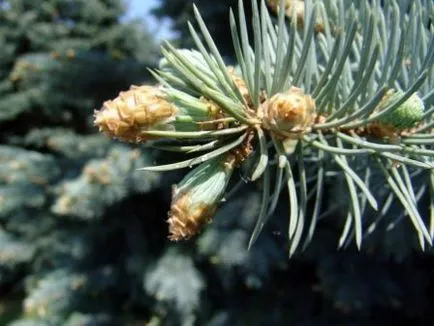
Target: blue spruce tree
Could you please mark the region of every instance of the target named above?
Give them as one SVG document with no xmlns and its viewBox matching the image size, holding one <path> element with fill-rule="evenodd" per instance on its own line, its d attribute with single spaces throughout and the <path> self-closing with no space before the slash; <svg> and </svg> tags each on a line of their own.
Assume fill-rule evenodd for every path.
<svg viewBox="0 0 434 326">
<path fill-rule="evenodd" d="M 122 22 L 121 0 L 91 0 L 0 1 L 0 246 L 0 325 L 257 325 L 383 325 L 387 323 L 430 324 L 432 317 L 432 245 L 434 225 L 433 166 L 434 5 L 429 0 L 375 0 L 197 1 L 198 11 L 189 1 L 161 0 L 154 14 L 173 19 L 182 39 L 163 44 L 161 61 L 150 36 L 136 25 Z M 97 134 L 94 124 L 110 138 Z"/>
</svg>

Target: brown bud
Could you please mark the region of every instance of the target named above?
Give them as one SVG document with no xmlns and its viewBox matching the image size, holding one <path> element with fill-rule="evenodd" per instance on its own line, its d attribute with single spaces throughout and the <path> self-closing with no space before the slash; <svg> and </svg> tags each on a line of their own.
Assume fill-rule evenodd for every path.
<svg viewBox="0 0 434 326">
<path fill-rule="evenodd" d="M 232 79 L 235 85 L 238 89 L 240 93 L 243 97 L 248 106 L 251 106 L 252 104 L 251 96 L 250 96 L 248 88 L 245 82 L 241 77 L 236 74 L 234 67 L 229 67 L 228 70 L 229 75 Z"/>
<path fill-rule="evenodd" d="M 189 172 L 178 185 L 173 188 L 172 202 L 168 221 L 170 234 L 169 239 L 176 241 L 188 239 L 198 233 L 202 229 L 205 224 L 211 222 L 217 207 L 224 193 L 235 166 L 235 159 L 233 154 L 227 154 L 220 157 L 215 158 L 201 164 Z"/>
<path fill-rule="evenodd" d="M 146 86 L 132 86 L 129 91 L 120 92 L 119 96 L 113 100 L 105 101 L 101 110 L 95 112 L 95 125 L 98 125 L 99 130 L 110 136 L 129 142 L 142 142 L 148 138 L 142 132 L 153 128 L 157 125 L 165 122 L 169 120 L 177 113 L 177 108 L 165 99 L 165 95 L 158 87 Z"/>
<path fill-rule="evenodd" d="M 305 6 L 304 0 L 282 0 L 285 1 L 284 7 L 285 13 L 288 17 L 292 17 L 293 14 L 295 14 L 295 18 L 297 19 L 297 23 L 301 28 L 303 25 Z M 269 6 L 274 12 L 278 13 L 280 2 L 279 0 L 267 0 L 267 2 Z"/>
<path fill-rule="evenodd" d="M 297 28 L 303 28 L 304 24 L 305 24 L 304 20 L 305 12 L 305 4 L 304 0 L 282 0 L 286 3 L 284 5 L 285 15 L 290 18 L 296 18 Z M 278 13 L 280 4 L 280 0 L 267 0 L 268 5 L 274 13 Z M 317 15 L 315 26 L 315 30 L 317 33 L 324 32 L 324 23 Z"/>
<path fill-rule="evenodd" d="M 210 120 L 200 121 L 196 122 L 200 129 L 201 130 L 217 130 L 224 129 L 228 124 L 224 122 L 226 116 L 224 112 L 220 106 L 213 101 L 205 97 L 201 97 L 200 102 L 204 103 L 206 106 Z"/>
<path fill-rule="evenodd" d="M 201 230 L 203 226 L 211 221 L 216 209 L 216 206 L 211 206 L 204 204 L 195 204 L 193 198 L 188 193 L 184 193 L 175 200 L 172 203 L 168 221 L 169 225 L 169 233 L 170 231 L 169 239 L 173 241 L 185 240 L 190 238 Z"/>
<path fill-rule="evenodd" d="M 263 103 L 258 111 L 258 116 L 263 120 L 263 126 L 278 135 L 291 138 L 297 138 L 304 133 L 309 131 L 315 119 L 315 103 L 311 96 L 304 94 L 303 89 L 292 87 L 285 93 L 278 93 Z"/>
</svg>

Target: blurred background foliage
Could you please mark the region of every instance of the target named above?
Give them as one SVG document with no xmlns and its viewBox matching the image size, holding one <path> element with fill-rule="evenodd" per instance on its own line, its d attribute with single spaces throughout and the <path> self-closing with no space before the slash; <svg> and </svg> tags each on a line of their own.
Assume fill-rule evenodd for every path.
<svg viewBox="0 0 434 326">
<path fill-rule="evenodd" d="M 336 252 L 338 233 L 332 217 L 321 224 L 312 246 L 288 261 L 286 235 L 287 213 L 285 197 L 253 248 L 247 252 L 247 245 L 259 205 L 258 189 L 252 186 L 224 205 L 210 225 L 197 238 L 181 243 L 170 243 L 167 239 L 166 213 L 170 203 L 170 185 L 182 177 L 180 173 L 160 174 L 139 172 L 135 169 L 154 162 L 155 153 L 139 146 L 127 146 L 98 135 L 91 123 L 93 110 L 132 84 L 151 83 L 147 67 L 155 67 L 159 58 L 158 42 L 142 24 L 122 20 L 126 5 L 120 0 L 0 0 L 0 325 L 22 326 L 69 325 L 348 325 L 380 325 L 391 323 L 429 325 L 433 317 L 434 263 L 431 252 L 419 253 L 411 227 L 405 219 L 390 232 L 372 237 L 361 254 L 351 246 L 342 251 Z M 197 4 L 221 52 L 231 61 L 232 49 L 228 20 L 228 6 L 236 7 L 236 1 L 215 1 L 197 0 Z M 158 18 L 170 18 L 178 37 L 174 43 L 185 48 L 192 45 L 185 23 L 193 17 L 192 1 L 165 0 L 159 2 L 152 12 Z M 339 188 L 328 183 L 326 205 L 339 205 Z M 337 212 L 335 221 L 342 218 Z"/>
</svg>

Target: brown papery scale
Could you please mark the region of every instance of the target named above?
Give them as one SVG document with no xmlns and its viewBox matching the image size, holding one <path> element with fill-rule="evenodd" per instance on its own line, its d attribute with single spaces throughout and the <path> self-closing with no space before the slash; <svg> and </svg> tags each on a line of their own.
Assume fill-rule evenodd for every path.
<svg viewBox="0 0 434 326">
<path fill-rule="evenodd" d="M 165 99 L 165 95 L 159 87 L 147 86 L 132 86 L 129 91 L 120 92 L 117 98 L 104 102 L 103 106 L 99 111 L 95 111 L 95 118 L 94 123 L 98 126 L 100 131 L 108 135 L 127 142 L 142 142 L 149 139 L 142 131 L 150 130 L 157 125 L 166 122 L 176 115 L 178 109 Z"/>
<path fill-rule="evenodd" d="M 176 198 L 174 197 L 169 214 L 169 217 L 167 221 L 169 225 L 169 239 L 173 241 L 185 240 L 190 238 L 199 232 L 205 224 L 208 224 L 212 219 L 216 211 L 217 205 L 210 206 L 202 204 L 196 205 L 194 203 L 194 198 L 191 198 L 191 194 L 185 193 Z"/>
</svg>

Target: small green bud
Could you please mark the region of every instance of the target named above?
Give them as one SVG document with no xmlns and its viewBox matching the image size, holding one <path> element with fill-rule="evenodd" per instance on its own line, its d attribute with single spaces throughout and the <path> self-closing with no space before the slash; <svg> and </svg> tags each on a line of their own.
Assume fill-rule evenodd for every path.
<svg viewBox="0 0 434 326">
<path fill-rule="evenodd" d="M 405 129 L 414 127 L 417 123 L 421 121 L 424 113 L 424 104 L 421 98 L 415 93 L 402 104 L 394 110 L 379 118 L 378 120 L 383 124 L 389 125 L 397 129 Z M 386 107 L 390 104 L 398 100 L 405 93 L 401 91 L 394 92 L 394 94 L 387 98 L 381 106 L 381 109 Z"/>
</svg>

